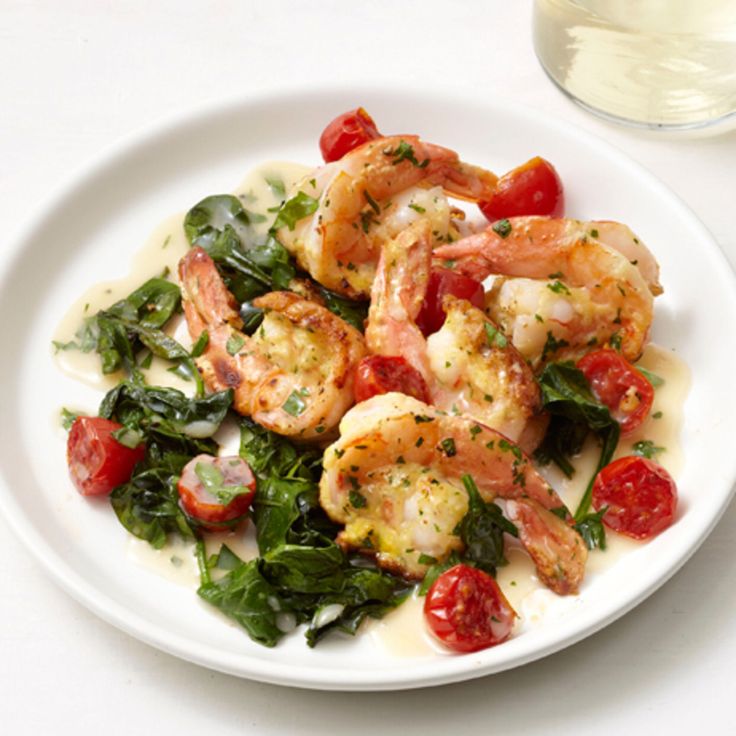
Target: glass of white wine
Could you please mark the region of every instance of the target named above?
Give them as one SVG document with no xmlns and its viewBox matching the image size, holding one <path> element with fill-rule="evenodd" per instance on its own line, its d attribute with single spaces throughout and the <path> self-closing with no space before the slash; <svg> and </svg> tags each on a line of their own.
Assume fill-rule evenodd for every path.
<svg viewBox="0 0 736 736">
<path fill-rule="evenodd" d="M 736 125 L 736 0 L 535 0 L 533 28 L 535 49 L 544 70 L 562 90 L 585 108 L 610 119 L 643 127 L 677 130 Z"/>
</svg>

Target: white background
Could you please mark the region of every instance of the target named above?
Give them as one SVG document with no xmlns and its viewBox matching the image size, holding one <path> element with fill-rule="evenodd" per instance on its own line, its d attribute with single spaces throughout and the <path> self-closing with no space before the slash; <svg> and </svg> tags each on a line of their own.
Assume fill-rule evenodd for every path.
<svg viewBox="0 0 736 736">
<path fill-rule="evenodd" d="M 295 83 L 330 83 L 343 87 L 355 83 L 457 86 L 494 99 L 511 99 L 599 134 L 648 167 L 692 207 L 736 265 L 734 214 L 736 132 L 703 139 L 671 139 L 608 125 L 579 110 L 551 85 L 536 62 L 531 46 L 530 3 L 501 0 L 394 2 L 219 1 L 209 2 L 106 0 L 1 0 L 0 17 L 0 217 L 4 238 L 12 236 L 46 193 L 105 146 L 156 119 L 188 111 L 206 102 Z M 170 734 L 209 730 L 218 734 L 304 734 L 353 733 L 447 734 L 457 731 L 524 734 L 643 733 L 733 732 L 735 725 L 733 664 L 736 658 L 736 509 L 732 506 L 700 550 L 672 580 L 629 615 L 587 640 L 549 658 L 510 672 L 433 690 L 378 694 L 314 693 L 252 683 L 202 669 L 149 648 L 94 617 L 57 588 L 0 521 L 0 724 L 4 734 Z M 4 346 L 4 360 L 12 360 L 12 347 Z"/>
</svg>

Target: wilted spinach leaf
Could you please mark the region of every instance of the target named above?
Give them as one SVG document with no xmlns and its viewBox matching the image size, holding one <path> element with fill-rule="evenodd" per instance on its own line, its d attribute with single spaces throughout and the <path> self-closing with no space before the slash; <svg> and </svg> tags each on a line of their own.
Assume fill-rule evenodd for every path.
<svg viewBox="0 0 736 736">
<path fill-rule="evenodd" d="M 320 292 L 325 302 L 325 306 L 332 312 L 363 333 L 365 326 L 365 320 L 367 319 L 369 303 L 368 301 L 358 301 L 345 298 L 323 287 L 320 287 Z"/>
<path fill-rule="evenodd" d="M 575 523 L 586 523 L 593 533 L 583 535 L 587 545 L 597 538 L 605 542 L 603 527 L 589 517 L 593 483 L 599 471 L 610 462 L 619 440 L 620 428 L 606 407 L 595 399 L 583 374 L 571 361 L 547 364 L 539 378 L 544 407 L 553 417 L 537 457 L 539 459 L 551 458 L 567 473 L 571 472 L 571 466 L 567 458 L 571 455 L 579 452 L 588 430 L 594 432 L 601 444 L 601 453 L 597 466 L 574 515 Z"/>
<path fill-rule="evenodd" d="M 131 534 L 150 543 L 154 548 L 159 549 L 166 543 L 168 533 L 177 532 L 186 537 L 194 536 L 192 529 L 178 502 L 179 497 L 176 485 L 178 478 L 167 469 L 153 467 L 142 471 L 133 476 L 129 482 L 115 488 L 110 496 L 111 504 L 120 522 Z"/>
<path fill-rule="evenodd" d="M 231 228 L 238 239 L 249 244 L 254 235 L 253 224 L 264 221 L 266 217 L 246 210 L 236 196 L 228 194 L 209 196 L 202 200 L 189 210 L 185 217 L 184 224 L 184 230 L 191 245 L 198 245 L 208 250 L 227 226 Z"/>
<path fill-rule="evenodd" d="M 269 291 L 286 289 L 297 272 L 286 249 L 271 235 L 257 237 L 252 227 L 254 223 L 266 219 L 244 209 L 238 198 L 231 195 L 216 195 L 202 200 L 187 213 L 184 224 L 185 231 L 191 244 L 203 247 L 215 262 L 227 286 L 239 302 L 245 302 Z"/>
<path fill-rule="evenodd" d="M 504 532 L 517 537 L 518 531 L 515 525 L 504 517 L 499 506 L 494 503 L 486 503 L 482 498 L 475 483 L 470 475 L 466 474 L 462 479 L 469 498 L 468 511 L 460 523 L 459 528 L 460 536 L 466 546 L 462 556 L 464 561 L 472 561 L 477 567 L 494 576 L 497 567 L 507 564 L 504 552 Z"/>
<path fill-rule="evenodd" d="M 183 377 L 196 381 L 199 393 L 203 393 L 203 385 L 189 353 L 162 329 L 172 316 L 179 311 L 181 296 L 177 285 L 162 278 L 152 278 L 125 298 L 92 316 L 85 319 L 73 342 L 58 346 L 64 349 L 78 349 L 84 352 L 96 352 L 100 355 L 102 371 L 106 375 L 123 368 L 131 376 L 142 381 L 141 366 L 136 363 L 136 355 L 145 347 L 154 355 L 174 362 Z"/>
<path fill-rule="evenodd" d="M 255 559 L 246 563 L 241 561 L 224 577 L 216 581 L 211 580 L 208 569 L 201 570 L 202 582 L 197 592 L 202 598 L 242 626 L 253 640 L 265 646 L 273 647 L 287 631 L 279 627 L 279 615 L 292 613 L 281 598 L 277 589 L 262 576 L 260 569 L 260 560 Z"/>
</svg>

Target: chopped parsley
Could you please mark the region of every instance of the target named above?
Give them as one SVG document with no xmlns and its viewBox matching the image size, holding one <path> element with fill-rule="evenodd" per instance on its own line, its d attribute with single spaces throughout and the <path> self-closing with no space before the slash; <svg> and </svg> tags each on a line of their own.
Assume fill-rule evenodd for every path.
<svg viewBox="0 0 736 736">
<path fill-rule="evenodd" d="M 350 503 L 354 508 L 358 509 L 366 507 L 367 501 L 365 497 L 357 490 L 354 489 L 349 492 L 349 499 Z"/>
<path fill-rule="evenodd" d="M 250 493 L 250 489 L 242 485 L 238 484 L 230 485 L 225 483 L 224 475 L 217 466 L 211 463 L 199 462 L 195 466 L 195 473 L 207 492 L 216 499 L 221 505 L 226 506 L 229 504 L 238 496 Z"/>
<path fill-rule="evenodd" d="M 376 214 L 380 214 L 381 210 L 378 204 L 369 193 L 367 190 L 364 190 L 364 195 L 366 200 L 371 208 Z"/>
<path fill-rule="evenodd" d="M 238 353 L 245 344 L 245 340 L 244 336 L 237 333 L 233 333 L 227 341 L 226 345 L 226 349 L 229 355 L 234 356 Z"/>
<path fill-rule="evenodd" d="M 492 226 L 492 230 L 498 234 L 501 238 L 505 239 L 511 233 L 512 229 L 511 224 L 509 220 L 504 218 L 496 222 Z"/>
<path fill-rule="evenodd" d="M 505 335 L 497 328 L 489 322 L 485 322 L 484 326 L 489 345 L 492 349 L 494 346 L 500 349 L 506 348 L 508 344 L 508 341 Z"/>
<path fill-rule="evenodd" d="M 565 284 L 558 280 L 555 281 L 555 282 L 547 284 L 547 288 L 554 293 L 559 294 L 565 294 L 569 295 L 571 293 L 569 289 Z"/>
<path fill-rule="evenodd" d="M 636 368 L 649 382 L 655 389 L 663 385 L 665 381 L 662 377 L 648 370 L 638 366 Z"/>
<path fill-rule="evenodd" d="M 544 361 L 548 355 L 553 354 L 562 348 L 570 345 L 566 340 L 562 339 L 557 340 L 554 336 L 551 331 L 547 331 L 547 338 L 542 353 L 541 359 Z"/>
<path fill-rule="evenodd" d="M 633 452 L 638 455 L 648 459 L 652 459 L 658 454 L 665 451 L 666 447 L 656 446 L 652 440 L 639 440 L 632 447 Z"/>
<path fill-rule="evenodd" d="M 306 403 L 303 397 L 309 396 L 309 391 L 306 387 L 301 389 L 292 391 L 292 392 L 282 406 L 283 410 L 292 416 L 297 417 L 301 415 L 306 410 Z"/>
<path fill-rule="evenodd" d="M 452 457 L 456 455 L 457 451 L 454 439 L 451 437 L 441 440 L 439 448 L 444 452 L 447 457 Z"/>
<path fill-rule="evenodd" d="M 402 139 L 396 149 L 388 151 L 387 155 L 395 157 L 391 164 L 396 165 L 404 161 L 408 161 L 418 168 L 425 168 L 429 163 L 429 158 L 424 159 L 421 163 L 416 158 L 413 147 Z"/>
</svg>

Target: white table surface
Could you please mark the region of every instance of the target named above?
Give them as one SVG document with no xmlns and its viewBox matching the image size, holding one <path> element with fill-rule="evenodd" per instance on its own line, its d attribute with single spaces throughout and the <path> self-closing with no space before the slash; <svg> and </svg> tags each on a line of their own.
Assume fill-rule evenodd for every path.
<svg viewBox="0 0 736 736">
<path fill-rule="evenodd" d="M 704 139 L 669 139 L 609 125 L 577 109 L 548 82 L 532 54 L 529 3 L 500 0 L 389 2 L 216 0 L 212 2 L 113 0 L 3 0 L 0 4 L 0 214 L 5 236 L 17 229 L 44 193 L 102 148 L 151 121 L 234 95 L 297 83 L 397 82 L 461 86 L 481 96 L 512 99 L 601 135 L 651 170 L 685 200 L 715 235 L 732 263 L 736 264 L 734 213 L 736 132 Z M 100 620 L 59 590 L 0 520 L 0 731 L 7 734 L 177 734 L 209 729 L 218 734 L 300 734 L 353 733 L 447 734 L 457 731 L 524 734 L 639 733 L 735 732 L 733 663 L 736 659 L 736 508 L 731 506 L 707 541 L 677 575 L 637 609 L 603 631 L 558 654 L 516 670 L 466 683 L 430 690 L 377 694 L 314 693 L 248 682 L 185 663 L 140 643 Z"/>
</svg>

